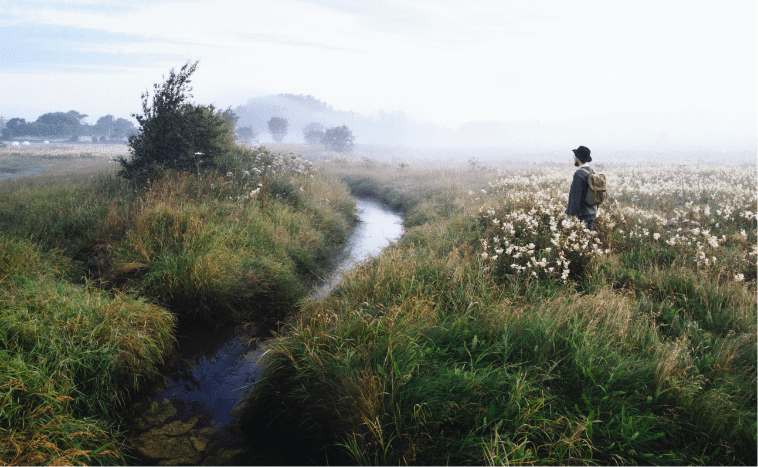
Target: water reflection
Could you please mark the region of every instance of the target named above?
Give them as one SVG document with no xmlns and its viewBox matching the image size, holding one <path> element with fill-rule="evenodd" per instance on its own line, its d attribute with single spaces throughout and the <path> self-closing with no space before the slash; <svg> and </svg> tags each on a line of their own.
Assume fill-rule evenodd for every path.
<svg viewBox="0 0 758 467">
<path fill-rule="evenodd" d="M 232 327 L 215 330 L 195 326 L 190 328 L 179 328 L 177 335 L 181 356 L 172 373 L 167 375 L 165 389 L 152 397 L 157 401 L 167 398 L 176 409 L 176 414 L 167 421 L 176 419 L 187 420 L 197 416 L 197 427 L 215 427 L 216 431 L 213 439 L 218 444 L 229 446 L 246 442 L 233 430 L 232 409 L 240 400 L 251 383 L 260 378 L 263 368 L 257 364 L 263 349 L 250 349 L 246 344 L 251 337 L 266 337 L 266 331 L 261 329 L 255 335 L 239 333 Z M 403 233 L 402 217 L 388 210 L 380 204 L 369 200 L 356 200 L 357 214 L 360 220 L 337 259 L 335 268 L 328 280 L 311 294 L 311 298 L 322 299 L 340 282 L 345 272 L 366 260 L 379 255 L 390 243 L 400 238 Z M 149 459 L 141 460 L 150 463 Z"/>
<path fill-rule="evenodd" d="M 311 298 L 322 299 L 335 287 L 340 283 L 345 272 L 353 268 L 360 263 L 366 260 L 379 255 L 390 243 L 400 238 L 403 234 L 402 217 L 376 202 L 362 199 L 357 201 L 356 208 L 360 221 L 353 234 L 349 237 L 343 250 L 338 258 L 338 265 L 327 281 L 311 294 Z"/>
<path fill-rule="evenodd" d="M 242 336 L 232 327 L 214 331 L 206 329 L 180 330 L 178 337 L 181 355 L 173 372 L 167 376 L 167 383 L 165 389 L 154 397 L 157 401 L 166 398 L 172 401 L 184 419 L 199 415 L 201 425 L 209 424 L 214 420 L 223 425 L 231 421 L 231 410 L 241 398 L 243 390 L 248 384 L 260 377 L 261 369 L 255 364 L 257 359 L 250 358 L 250 349 L 246 346 L 247 336 Z"/>
</svg>

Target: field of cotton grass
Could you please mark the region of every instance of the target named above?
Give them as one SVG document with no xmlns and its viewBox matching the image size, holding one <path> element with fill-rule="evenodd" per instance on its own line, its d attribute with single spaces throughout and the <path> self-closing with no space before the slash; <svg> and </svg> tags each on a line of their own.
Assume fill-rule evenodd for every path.
<svg viewBox="0 0 758 467">
<path fill-rule="evenodd" d="M 404 238 L 379 258 L 350 273 L 328 299 L 307 304 L 302 317 L 268 348 L 265 375 L 253 388 L 239 412 L 252 433 L 295 442 L 332 463 L 367 464 L 754 464 L 756 460 L 756 172 L 755 166 L 727 167 L 683 165 L 604 169 L 611 190 L 592 232 L 564 214 L 573 168 L 481 167 L 388 164 L 358 156 L 317 160 L 316 169 L 348 183 L 353 192 L 384 200 L 406 214 Z"/>
<path fill-rule="evenodd" d="M 494 202 L 480 207 L 480 218 L 503 232 L 491 232 L 494 236 L 482 238 L 483 259 L 501 274 L 524 273 L 533 277 L 560 277 L 565 282 L 571 270 L 569 256 L 573 256 L 575 265 L 581 255 L 588 258 L 609 254 L 614 251 L 650 249 L 652 254 L 647 258 L 636 258 L 643 262 L 676 258 L 680 267 L 693 266 L 698 273 L 711 276 L 717 280 L 755 280 L 755 265 L 758 253 L 755 241 L 756 174 L 754 169 L 679 166 L 635 169 L 617 169 L 606 173 L 611 190 L 609 201 L 601 208 L 596 225 L 596 232 L 584 233 L 581 223 L 564 215 L 567 196 L 565 186 L 566 170 L 534 171 L 525 175 L 510 175 L 499 178 L 489 185 Z"/>
</svg>

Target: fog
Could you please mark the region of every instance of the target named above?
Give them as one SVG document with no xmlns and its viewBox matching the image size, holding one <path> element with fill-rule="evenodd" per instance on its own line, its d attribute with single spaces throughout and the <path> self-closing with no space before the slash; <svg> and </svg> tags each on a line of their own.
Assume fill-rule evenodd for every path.
<svg viewBox="0 0 758 467">
<path fill-rule="evenodd" d="M 758 137 L 758 121 L 755 115 L 734 115 L 726 120 L 722 114 L 717 119 L 707 113 L 656 114 L 652 112 L 645 114 L 623 113 L 547 121 L 531 120 L 503 122 L 487 121 L 466 123 L 455 129 L 409 119 L 403 112 L 376 112 L 366 115 L 357 112 L 336 110 L 330 105 L 310 95 L 280 94 L 253 98 L 233 109 L 239 117 L 238 125 L 250 125 L 255 129 L 257 143 L 273 142 L 266 123 L 272 117 L 286 118 L 289 124 L 283 143 L 304 143 L 304 126 L 317 123 L 327 128 L 346 124 L 355 137 L 355 144 L 364 152 L 378 157 L 393 156 L 408 159 L 449 159 L 466 160 L 473 157 L 482 161 L 519 158 L 536 163 L 563 162 L 579 144 L 590 147 L 598 161 L 695 162 L 709 162 L 723 160 L 734 162 L 755 162 Z"/>
</svg>

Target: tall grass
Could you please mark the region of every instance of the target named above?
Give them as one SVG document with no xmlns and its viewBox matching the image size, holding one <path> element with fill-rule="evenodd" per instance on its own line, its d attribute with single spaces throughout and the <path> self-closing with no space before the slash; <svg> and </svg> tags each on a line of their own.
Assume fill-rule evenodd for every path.
<svg viewBox="0 0 758 467">
<path fill-rule="evenodd" d="M 230 181 L 210 177 L 199 179 L 186 175 L 158 180 L 151 185 L 146 195 L 124 213 L 115 208 L 108 213 L 109 228 L 124 230 L 120 240 L 108 244 L 110 271 L 105 277 L 119 284 L 128 284 L 177 312 L 222 319 L 225 313 L 283 310 L 291 308 L 304 293 L 308 282 L 318 275 L 334 248 L 344 240 L 352 218 L 352 205 L 345 201 L 348 195 L 306 176 L 272 182 L 271 200 L 264 210 L 258 198 L 238 194 Z M 312 201 L 304 195 L 306 189 L 329 196 Z M 278 193 L 296 185 L 292 195 Z"/>
<path fill-rule="evenodd" d="M 638 199 L 653 190 L 641 182 L 639 191 L 625 190 L 600 213 L 597 232 L 588 234 L 562 214 L 571 171 L 502 173 L 485 188 L 449 186 L 410 184 L 394 168 L 380 171 L 361 185 L 375 184 L 380 192 L 396 191 L 410 196 L 409 218 L 419 209 L 432 213 L 433 202 L 452 204 L 455 208 L 407 231 L 405 238 L 379 258 L 350 274 L 327 300 L 306 304 L 304 317 L 273 342 L 264 357 L 267 370 L 238 410 L 248 429 L 260 436 L 284 437 L 311 449 L 316 462 L 360 464 L 754 464 L 756 459 L 756 340 L 755 225 L 755 171 L 748 172 L 743 188 L 727 170 L 707 184 L 686 184 L 699 192 L 656 193 L 657 206 L 646 207 Z M 711 230 L 692 232 L 685 243 L 677 229 L 686 220 L 712 224 Z M 705 194 L 716 217 L 731 207 L 728 219 L 705 218 L 704 208 L 689 199 Z M 442 176 L 429 168 L 424 178 L 438 181 Z M 343 161 L 339 177 L 349 176 L 350 165 Z M 676 180 L 697 180 L 697 174 L 683 173 Z M 641 171 L 648 181 L 656 176 L 655 168 Z M 356 163 L 355 171 L 364 179 L 364 161 Z M 722 198 L 722 184 L 733 192 Z"/>
<path fill-rule="evenodd" d="M 461 213 L 466 200 L 473 199 L 468 193 L 477 193 L 490 187 L 489 178 L 495 179 L 497 173 L 495 169 L 479 166 L 475 167 L 457 162 L 447 161 L 443 163 L 431 161 L 408 163 L 392 163 L 367 157 L 358 158 L 338 157 L 314 158 L 315 167 L 324 174 L 346 183 L 355 196 L 372 198 L 405 215 L 404 224 L 406 228 L 421 225 L 431 220 L 445 219 Z"/>
<path fill-rule="evenodd" d="M 120 294 L 112 295 L 85 286 L 73 284 L 64 278 L 72 263 L 58 252 L 44 252 L 30 242 L 11 238 L 3 233 L 0 237 L 0 386 L 0 414 L 0 461 L 11 465 L 34 464 L 111 464 L 124 461 L 117 421 L 117 410 L 128 394 L 138 389 L 141 382 L 157 375 L 157 368 L 165 354 L 172 346 L 173 315 L 158 307 Z"/>
<path fill-rule="evenodd" d="M 0 464 L 112 464 L 124 462 L 119 410 L 144 381 L 156 376 L 165 356 L 173 349 L 175 323 L 199 319 L 211 325 L 247 319 L 254 315 L 263 320 L 282 318 L 319 278 L 354 222 L 354 204 L 345 185 L 312 172 L 301 157 L 273 153 L 263 148 L 243 148 L 235 153 L 237 167 L 224 174 L 162 173 L 146 184 L 136 185 L 115 177 L 110 169 L 93 178 L 91 173 L 54 177 L 44 174 L 0 184 L 0 414 Z"/>
<path fill-rule="evenodd" d="M 354 220 L 354 205 L 346 188 L 310 171 L 302 158 L 275 154 L 262 148 L 241 153 L 239 170 L 225 174 L 161 174 L 144 186 L 135 186 L 110 174 L 87 182 L 39 185 L 33 180 L 5 184 L 0 190 L 0 229 L 16 237 L 29 239 L 45 248 L 58 248 L 76 260 L 81 269 L 76 275 L 143 295 L 178 313 L 205 319 L 224 320 L 256 312 L 277 314 L 292 307 L 305 293 L 307 286 L 321 275 L 335 249 L 341 244 Z M 268 190 L 261 191 L 264 181 Z"/>
</svg>

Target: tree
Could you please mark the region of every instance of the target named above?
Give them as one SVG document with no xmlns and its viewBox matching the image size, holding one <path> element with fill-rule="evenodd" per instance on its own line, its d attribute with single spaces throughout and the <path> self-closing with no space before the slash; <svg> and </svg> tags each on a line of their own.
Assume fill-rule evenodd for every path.
<svg viewBox="0 0 758 467">
<path fill-rule="evenodd" d="M 196 69 L 198 62 L 193 63 L 187 62 L 177 74 L 172 68 L 168 78 L 161 84 L 156 83 L 153 87 L 152 105 L 149 105 L 149 92 L 142 93 L 142 115 L 132 114 L 139 124 L 139 133 L 129 136 L 128 144 L 132 151 L 131 159 L 120 158 L 121 169 L 119 173 L 123 177 L 140 181 L 156 176 L 156 172 L 170 169 L 182 171 L 211 170 L 220 167 L 235 147 L 234 138 L 227 119 L 231 115 L 219 111 L 212 105 L 196 105 L 187 101 L 191 96 L 190 78 Z"/>
<path fill-rule="evenodd" d="M 304 139 L 307 144 L 317 144 L 321 143 L 324 136 L 324 131 L 325 127 L 319 123 L 313 122 L 303 127 L 303 131 Z"/>
<path fill-rule="evenodd" d="M 92 129 L 99 135 L 106 136 L 110 138 L 114 128 L 115 121 L 115 117 L 109 114 L 99 118 Z"/>
<path fill-rule="evenodd" d="M 98 119 L 96 123 L 91 128 L 96 135 L 105 136 L 109 139 L 119 139 L 137 134 L 137 130 L 132 122 L 123 118 L 116 118 L 112 115 L 109 114 Z"/>
<path fill-rule="evenodd" d="M 252 126 L 248 125 L 243 125 L 236 128 L 237 139 L 244 141 L 250 141 L 256 138 L 257 135 L 255 131 Z"/>
<path fill-rule="evenodd" d="M 328 149 L 338 152 L 351 151 L 354 145 L 354 137 L 351 130 L 347 126 L 343 125 L 344 126 L 329 128 L 324 132 L 324 136 L 321 142 Z"/>
<path fill-rule="evenodd" d="M 231 108 L 230 106 L 220 114 L 224 120 L 230 132 L 234 133 L 234 130 L 239 118 Z"/>
<path fill-rule="evenodd" d="M 76 140 L 78 140 L 78 136 L 84 132 L 82 131 L 87 124 L 83 121 L 89 115 L 80 113 L 74 110 L 71 110 L 66 113 L 77 120 L 77 124 L 72 135 L 77 137 Z M 73 136 L 71 140 L 74 140 Z"/>
<path fill-rule="evenodd" d="M 76 119 L 79 124 L 82 125 L 84 124 L 84 118 L 89 117 L 87 116 L 89 115 L 80 113 L 74 110 L 71 110 L 66 113 Z"/>
<path fill-rule="evenodd" d="M 267 122 L 270 133 L 276 142 L 281 142 L 286 134 L 288 126 L 288 122 L 286 119 L 278 117 L 273 117 Z"/>
<path fill-rule="evenodd" d="M 37 136 L 46 136 L 61 137 L 67 135 L 78 135 L 80 127 L 80 120 L 75 117 L 71 112 L 66 113 L 62 112 L 52 112 L 41 115 L 31 126 L 31 132 Z"/>
<path fill-rule="evenodd" d="M 325 136 L 325 132 L 320 130 L 311 130 L 304 134 L 304 139 L 307 144 L 318 144 L 323 142 Z"/>
<path fill-rule="evenodd" d="M 6 139 L 12 139 L 16 137 L 26 136 L 30 134 L 30 130 L 26 121 L 24 118 L 12 118 L 6 123 L 6 127 L 5 129 L 10 131 L 2 133 L 7 136 Z"/>
<path fill-rule="evenodd" d="M 127 119 L 121 118 L 117 118 L 113 125 L 112 133 L 112 137 L 117 138 L 124 138 L 133 135 L 137 135 L 137 130 L 133 123 Z"/>
</svg>

